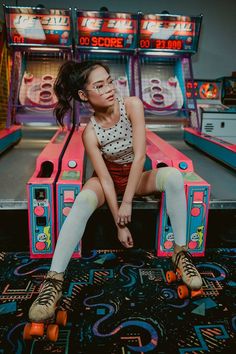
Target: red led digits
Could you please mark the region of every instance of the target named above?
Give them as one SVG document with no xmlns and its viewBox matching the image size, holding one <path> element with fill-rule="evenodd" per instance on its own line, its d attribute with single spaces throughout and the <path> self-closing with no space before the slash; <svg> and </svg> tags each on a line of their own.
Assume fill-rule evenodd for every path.
<svg viewBox="0 0 236 354">
<path fill-rule="evenodd" d="M 177 50 L 181 50 L 182 48 L 182 40 L 156 40 L 155 44 L 155 48 L 158 49 L 166 49 Z"/>
<path fill-rule="evenodd" d="M 146 49 L 150 48 L 150 43 L 151 45 L 150 39 L 141 39 L 139 43 L 140 44 L 140 48 L 146 48 Z"/>
<path fill-rule="evenodd" d="M 122 48 L 124 47 L 123 38 L 119 37 L 115 38 L 109 37 L 92 37 L 91 40 L 91 46 L 98 47 L 115 48 Z"/>
<path fill-rule="evenodd" d="M 13 42 L 16 43 L 24 43 L 24 37 L 23 37 L 19 35 L 14 35 L 13 38 Z"/>
<path fill-rule="evenodd" d="M 124 48 L 124 42 L 123 38 L 119 37 L 114 38 L 112 37 L 93 36 L 91 37 L 85 36 L 81 36 L 79 39 L 79 45 L 82 46 L 102 47 L 109 48 Z"/>
<path fill-rule="evenodd" d="M 158 49 L 175 50 L 181 50 L 183 47 L 183 41 L 181 40 L 164 40 L 158 39 L 154 41 L 149 40 L 151 39 L 145 38 L 147 39 L 140 39 L 139 43 L 139 47 L 143 49 L 147 49 L 152 48 Z"/>
<path fill-rule="evenodd" d="M 90 44 L 90 37 L 86 36 L 81 36 L 79 39 L 79 45 L 84 46 L 89 46 Z"/>
</svg>

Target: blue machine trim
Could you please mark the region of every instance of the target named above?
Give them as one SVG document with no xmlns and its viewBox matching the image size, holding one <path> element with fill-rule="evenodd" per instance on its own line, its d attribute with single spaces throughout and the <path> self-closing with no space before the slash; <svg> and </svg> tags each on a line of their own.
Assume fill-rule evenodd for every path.
<svg viewBox="0 0 236 354">
<path fill-rule="evenodd" d="M 186 131 L 184 131 L 184 140 L 192 145 L 193 145 L 205 152 L 211 156 L 217 159 L 231 167 L 235 169 L 236 169 L 236 153 L 220 145 L 216 144 L 212 141 L 207 140 L 200 136 L 197 136 Z"/>
<path fill-rule="evenodd" d="M 8 135 L 4 138 L 0 140 L 0 153 L 1 153 L 5 150 L 12 145 L 13 145 L 19 141 L 21 139 L 22 135 L 21 129 L 18 130 Z"/>
</svg>

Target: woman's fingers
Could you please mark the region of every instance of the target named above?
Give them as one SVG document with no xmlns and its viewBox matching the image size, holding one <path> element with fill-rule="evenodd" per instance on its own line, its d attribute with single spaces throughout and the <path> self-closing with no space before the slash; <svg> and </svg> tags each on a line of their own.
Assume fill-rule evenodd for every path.
<svg viewBox="0 0 236 354">
<path fill-rule="evenodd" d="M 131 223 L 131 216 L 127 217 L 118 217 L 117 222 L 117 224 L 125 225 L 129 223 L 130 221 Z"/>
</svg>

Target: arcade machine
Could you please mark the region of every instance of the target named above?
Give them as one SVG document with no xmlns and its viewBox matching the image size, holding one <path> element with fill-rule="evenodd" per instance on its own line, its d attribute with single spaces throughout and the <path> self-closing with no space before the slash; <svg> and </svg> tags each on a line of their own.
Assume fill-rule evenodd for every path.
<svg viewBox="0 0 236 354">
<path fill-rule="evenodd" d="M 232 76 L 230 77 L 231 76 L 221 78 L 221 80 L 223 80 L 222 99 L 222 103 L 227 106 L 236 106 L 236 72 L 232 72 Z"/>
<path fill-rule="evenodd" d="M 92 60 L 97 61 L 102 60 L 108 64 L 111 70 L 111 74 L 115 81 L 116 85 L 117 93 L 128 97 L 132 91 L 132 77 L 131 72 L 133 67 L 132 54 L 134 51 L 136 43 L 137 23 L 136 15 L 126 14 L 106 13 L 106 15 L 98 12 L 78 11 L 76 11 L 77 31 L 77 36 L 76 40 L 77 50 L 77 60 Z M 80 191 L 82 187 L 82 183 L 90 176 L 92 171 L 84 153 L 84 149 L 82 141 L 82 131 L 92 113 L 88 106 L 79 104 L 75 101 L 75 112 L 76 128 L 73 133 L 63 158 L 61 172 L 57 184 L 57 229 L 58 233 L 77 195 Z M 75 251 L 72 257 L 77 258 L 81 256 L 81 241 Z"/>
<path fill-rule="evenodd" d="M 25 185 L 34 171 L 36 158 L 58 129 L 53 112 L 56 100 L 52 89 L 55 77 L 60 66 L 67 57 L 71 57 L 71 51 L 72 43 L 70 25 L 70 10 L 63 15 L 63 11 L 37 8 L 4 6 L 4 11 L 7 33 L 7 39 L 11 49 L 11 71 L 10 90 L 8 102 L 7 127 L 16 124 L 21 127 L 22 138 L 19 143 L 6 151 L 0 157 L 1 181 L 0 189 L 1 203 L 1 209 L 10 209 L 16 212 L 27 209 L 27 198 Z"/>
<path fill-rule="evenodd" d="M 234 169 L 236 169 L 236 108 L 227 106 L 222 104 L 221 101 L 223 86 L 223 80 L 202 80 L 198 79 L 193 81 L 186 81 L 186 94 L 190 99 L 194 98 L 196 100 L 198 109 L 191 112 L 191 127 L 185 128 L 184 133 L 184 137 L 185 141 L 203 151 L 209 155 L 229 166 Z M 225 87 L 223 97 L 223 102 L 227 102 L 227 95 L 229 91 L 226 87 L 227 85 L 225 80 Z"/>
<path fill-rule="evenodd" d="M 0 89 L 0 153 L 4 151 L 12 145 L 16 144 L 20 140 L 21 136 L 21 127 L 16 125 L 12 125 L 11 123 L 7 122 L 7 109 L 8 101 L 10 86 L 10 57 L 7 46 L 6 41 L 6 36 L 4 23 L 0 22 L 0 78 L 1 82 Z"/>
<path fill-rule="evenodd" d="M 192 72 L 191 57 L 197 50 L 201 24 L 202 16 L 194 17 L 190 17 L 166 14 L 139 14 L 139 39 L 138 44 L 140 68 L 140 81 L 137 94 L 142 98 L 144 104 L 146 115 L 146 121 L 148 125 L 155 124 L 160 120 L 177 122 L 178 118 L 188 118 L 189 109 L 185 94 L 185 79 L 192 79 Z"/>
<path fill-rule="evenodd" d="M 59 172 L 61 157 L 71 134 L 68 128 L 70 124 L 68 114 L 67 121 L 67 129 L 58 129 L 53 111 L 56 103 L 56 97 L 53 90 L 53 85 L 59 69 L 64 62 L 72 57 L 72 30 L 71 9 L 64 10 L 23 7 L 11 7 L 5 6 L 5 16 L 11 42 L 14 48 L 12 71 L 12 83 L 9 102 L 9 119 L 23 126 L 37 127 L 48 129 L 53 136 L 51 140 L 37 158 L 35 171 L 27 184 L 30 247 L 31 257 L 47 257 L 53 254 L 55 242 L 55 220 L 54 193 L 55 182 Z M 41 136 L 41 141 L 46 137 Z M 25 165 L 26 161 L 21 162 Z M 37 129 L 35 135 L 37 136 Z"/>
<path fill-rule="evenodd" d="M 189 113 L 189 104 L 185 94 L 185 79 L 192 79 L 191 55 L 197 51 L 198 40 L 200 31 L 202 16 L 193 17 L 165 14 L 145 14 L 139 13 L 139 38 L 138 42 L 139 62 L 139 74 L 140 80 L 136 92 L 143 101 L 147 126 L 158 131 L 158 123 L 175 123 L 181 120 L 187 120 Z M 161 138 L 151 130 L 147 130 L 147 153 L 151 161 L 152 168 L 160 168 L 164 166 L 173 166 L 180 170 L 184 178 L 188 212 L 187 229 L 187 245 L 193 256 L 203 256 L 205 251 L 210 185 L 194 172 L 192 161 Z M 156 237 L 157 247 L 157 255 L 166 256 L 171 254 L 173 250 L 173 232 L 166 211 L 165 194 L 162 192 L 161 205 L 157 220 L 157 233 Z M 154 143 L 155 147 L 150 145 Z"/>
</svg>

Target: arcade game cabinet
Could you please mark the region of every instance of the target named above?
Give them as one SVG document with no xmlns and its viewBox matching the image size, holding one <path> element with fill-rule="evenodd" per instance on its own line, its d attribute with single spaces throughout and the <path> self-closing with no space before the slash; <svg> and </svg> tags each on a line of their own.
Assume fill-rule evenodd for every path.
<svg viewBox="0 0 236 354">
<path fill-rule="evenodd" d="M 192 255 L 199 256 L 204 255 L 205 249 L 210 188 L 209 184 L 195 173 L 192 161 L 158 136 L 158 124 L 175 123 L 188 119 L 190 111 L 189 103 L 185 91 L 185 80 L 193 80 L 191 57 L 197 50 L 202 18 L 202 16 L 192 17 L 179 15 L 161 14 L 145 14 L 139 13 L 139 31 L 138 50 L 140 79 L 136 94 L 140 96 L 144 104 L 146 124 L 154 131 L 147 130 L 147 139 L 148 155 L 152 161 L 152 168 L 160 168 L 166 166 L 176 167 L 182 173 L 184 178 L 188 212 L 187 229 L 187 245 Z M 174 237 L 166 210 L 165 194 L 162 192 L 161 207 L 157 219 L 157 233 L 156 237 L 157 249 L 157 254 L 163 256 L 169 255 L 173 252 Z M 155 146 L 149 147 L 153 142 Z"/>
<path fill-rule="evenodd" d="M 136 42 L 137 24 L 136 15 L 128 14 L 116 14 L 86 11 L 82 11 L 76 10 L 76 57 L 77 61 L 88 60 L 102 61 L 108 64 L 111 70 L 111 74 L 115 81 L 117 93 L 125 96 L 129 96 L 132 90 L 132 77 L 131 73 L 133 66 L 132 54 L 134 51 Z M 70 210 L 77 195 L 80 191 L 85 180 L 91 176 L 91 167 L 90 163 L 86 157 L 82 140 L 82 132 L 90 117 L 92 112 L 89 106 L 75 102 L 75 128 L 62 160 L 61 172 L 57 182 L 57 231 L 58 233 Z M 82 244 L 81 240 L 72 257 L 77 258 L 81 256 Z"/>
<path fill-rule="evenodd" d="M 203 151 L 207 154 L 222 162 L 231 168 L 236 169 L 236 108 L 226 106 L 221 103 L 222 96 L 223 82 L 222 80 L 202 80 L 198 79 L 193 81 L 186 81 L 186 93 L 189 98 L 196 101 L 197 105 L 197 111 L 192 111 L 190 122 L 192 127 L 186 128 L 185 127 L 184 136 L 185 141 Z M 226 98 L 222 100 L 226 103 Z"/>
<path fill-rule="evenodd" d="M 227 106 L 235 106 L 236 108 L 236 72 L 232 72 L 232 76 L 224 77 L 220 79 L 223 81 L 222 99 L 222 103 Z"/>
<path fill-rule="evenodd" d="M 55 243 L 55 216 L 54 189 L 60 166 L 60 159 L 65 149 L 70 133 L 68 127 L 70 123 L 70 116 L 67 117 L 67 129 L 57 129 L 56 119 L 53 113 L 57 100 L 53 90 L 53 85 L 59 69 L 64 62 L 72 58 L 72 30 L 71 9 L 64 10 L 23 7 L 5 7 L 6 17 L 10 25 L 11 33 L 15 46 L 13 61 L 13 83 L 10 96 L 10 109 L 16 122 L 24 125 L 52 127 L 56 130 L 55 134 L 37 158 L 35 171 L 27 184 L 28 215 L 31 258 L 49 257 L 53 254 Z"/>
<path fill-rule="evenodd" d="M 8 113 L 8 101 L 10 89 L 10 73 L 11 63 L 9 50 L 7 49 L 6 34 L 4 23 L 0 21 L 0 78 L 1 82 L 0 89 L 0 153 L 4 151 L 19 141 L 21 137 L 21 126 L 13 124 L 10 116 Z M 9 47 L 12 44 L 10 38 L 8 38 Z"/>
</svg>

